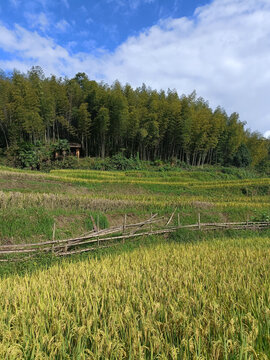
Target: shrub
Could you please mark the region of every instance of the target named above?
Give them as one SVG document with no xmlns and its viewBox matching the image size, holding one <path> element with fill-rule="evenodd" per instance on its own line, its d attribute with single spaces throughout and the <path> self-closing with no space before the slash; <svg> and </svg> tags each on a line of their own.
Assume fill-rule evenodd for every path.
<svg viewBox="0 0 270 360">
<path fill-rule="evenodd" d="M 250 153 L 246 145 L 242 143 L 234 156 L 232 164 L 237 167 L 246 167 L 250 165 L 252 160 Z"/>
</svg>

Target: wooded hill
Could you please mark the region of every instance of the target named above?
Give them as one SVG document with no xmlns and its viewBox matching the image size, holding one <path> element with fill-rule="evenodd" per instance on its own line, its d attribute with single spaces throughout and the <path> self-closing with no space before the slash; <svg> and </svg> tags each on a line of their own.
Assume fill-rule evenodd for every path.
<svg viewBox="0 0 270 360">
<path fill-rule="evenodd" d="M 256 167 L 269 161 L 269 140 L 264 139 L 259 133 L 246 130 L 237 113 L 228 114 L 221 108 L 211 109 L 207 101 L 193 93 L 179 97 L 175 90 L 157 91 L 145 86 L 135 89 L 127 84 L 123 86 L 117 81 L 111 86 L 88 79 L 86 73 L 79 73 L 72 79 L 65 79 L 54 76 L 46 77 L 40 67 L 33 67 L 26 75 L 15 71 L 7 76 L 3 71 L 0 76 L 0 146 L 9 152 L 23 142 L 35 144 L 38 140 L 46 144 L 53 143 L 61 139 L 81 143 L 83 155 L 99 157 L 111 156 L 121 152 L 127 157 L 138 156 L 144 160 L 160 159 L 165 160 L 176 158 L 191 165 L 214 164 L 244 166 L 251 165 Z"/>
</svg>

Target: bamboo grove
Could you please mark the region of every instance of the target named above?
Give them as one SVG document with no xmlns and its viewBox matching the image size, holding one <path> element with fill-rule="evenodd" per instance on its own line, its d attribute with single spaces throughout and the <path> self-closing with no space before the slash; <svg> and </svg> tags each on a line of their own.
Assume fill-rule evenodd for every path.
<svg viewBox="0 0 270 360">
<path fill-rule="evenodd" d="M 269 160 L 269 140 L 264 139 L 259 133 L 245 130 L 245 123 L 240 121 L 238 113 L 228 114 L 221 108 L 211 109 L 207 101 L 197 96 L 195 90 L 192 94 L 179 96 L 175 90 L 161 91 L 152 90 L 144 85 L 136 90 L 127 84 L 123 86 L 117 81 L 111 86 L 88 79 L 86 73 L 79 73 L 72 79 L 53 77 L 45 77 L 41 67 L 33 67 L 26 75 L 15 71 L 11 74 L 0 73 L 0 147 L 9 150 L 23 142 L 34 144 L 38 141 L 48 145 L 60 139 L 66 139 L 71 142 L 81 143 L 83 155 L 103 158 L 121 152 L 128 157 L 138 156 L 143 160 L 163 159 L 161 160 L 177 159 L 191 165 L 216 164 L 243 166 L 248 165 L 256 166 Z"/>
</svg>

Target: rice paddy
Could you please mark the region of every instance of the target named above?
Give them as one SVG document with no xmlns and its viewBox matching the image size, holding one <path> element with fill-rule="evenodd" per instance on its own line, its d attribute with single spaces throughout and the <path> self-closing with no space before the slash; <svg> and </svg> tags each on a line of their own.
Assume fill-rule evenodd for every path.
<svg viewBox="0 0 270 360">
<path fill-rule="evenodd" d="M 193 244 L 168 243 L 155 245 L 119 255 L 108 255 L 100 259 L 90 259 L 76 264 L 64 263 L 25 277 L 11 276 L 0 281 L 0 357 L 4 359 L 268 359 L 270 355 L 270 285 L 269 281 L 270 261 L 270 238 L 243 239 L 237 239 L 205 241 Z"/>
<path fill-rule="evenodd" d="M 38 258 L 29 264 L 15 265 L 9 271 L 0 264 L 0 359 L 176 359 L 240 359 L 270 359 L 270 242 L 269 229 L 259 233 L 193 234 L 181 231 L 168 238 L 151 237 L 119 245 L 118 250 L 106 251 L 58 261 L 45 262 L 45 266 L 40 266 Z M 100 226 L 105 227 L 121 223 L 125 213 L 129 222 L 145 218 L 155 211 L 166 217 L 176 208 L 182 224 L 195 223 L 200 212 L 202 221 L 242 221 L 248 219 L 270 219 L 270 179 L 258 177 L 250 173 L 231 172 L 220 169 L 208 169 L 192 171 L 136 171 L 114 172 L 71 170 L 53 171 L 49 174 L 0 168 L 0 244 L 7 244 L 52 240 L 52 225 L 56 224 L 56 239 L 79 235 L 92 229 L 91 215 L 100 219 Z"/>
</svg>

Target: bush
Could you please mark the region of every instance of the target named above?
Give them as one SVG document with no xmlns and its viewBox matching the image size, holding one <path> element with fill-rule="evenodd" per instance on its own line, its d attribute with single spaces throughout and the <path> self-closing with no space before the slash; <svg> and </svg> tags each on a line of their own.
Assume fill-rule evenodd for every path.
<svg viewBox="0 0 270 360">
<path fill-rule="evenodd" d="M 235 155 L 234 154 L 233 162 L 232 164 L 237 167 L 246 167 L 250 165 L 252 160 L 251 157 L 250 153 L 246 145 L 244 144 L 242 144 L 238 149 Z"/>
<path fill-rule="evenodd" d="M 67 156 L 61 160 L 49 161 L 41 163 L 40 168 L 41 171 L 49 172 L 50 170 L 67 169 L 78 169 L 80 168 L 78 160 L 75 156 Z"/>
<path fill-rule="evenodd" d="M 8 150 L 7 155 L 9 163 L 12 163 L 13 166 L 34 170 L 39 170 L 42 163 L 50 161 L 51 156 L 51 152 L 50 147 L 39 142 L 35 144 L 28 143 L 23 141 L 22 143 L 15 145 Z"/>
<path fill-rule="evenodd" d="M 270 222 L 270 212 L 263 212 L 256 214 L 256 216 L 255 216 L 249 220 L 254 221 L 269 222 Z"/>
<path fill-rule="evenodd" d="M 257 171 L 264 174 L 269 175 L 270 175 L 270 160 L 265 159 L 260 162 L 260 163 L 255 166 L 256 171 Z"/>
</svg>

